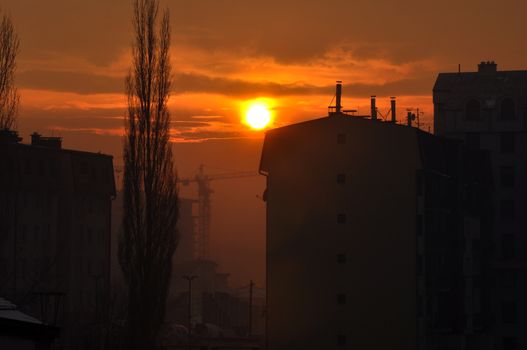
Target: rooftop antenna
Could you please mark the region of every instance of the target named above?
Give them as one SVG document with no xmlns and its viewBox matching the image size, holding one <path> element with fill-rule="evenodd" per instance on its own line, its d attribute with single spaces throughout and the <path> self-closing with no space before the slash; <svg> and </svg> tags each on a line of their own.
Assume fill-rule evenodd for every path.
<svg viewBox="0 0 527 350">
<path fill-rule="evenodd" d="M 372 120 L 376 120 L 377 118 L 376 98 L 376 97 L 377 96 L 373 95 L 371 97 L 371 118 Z"/>
<path fill-rule="evenodd" d="M 342 107 L 341 103 L 342 89 L 342 80 L 341 82 L 340 80 L 336 82 L 336 113 L 339 114 L 341 113 Z"/>
<path fill-rule="evenodd" d="M 416 115 L 413 113 L 411 108 L 407 108 L 407 126 L 412 127 L 412 122 L 416 119 Z"/>
</svg>

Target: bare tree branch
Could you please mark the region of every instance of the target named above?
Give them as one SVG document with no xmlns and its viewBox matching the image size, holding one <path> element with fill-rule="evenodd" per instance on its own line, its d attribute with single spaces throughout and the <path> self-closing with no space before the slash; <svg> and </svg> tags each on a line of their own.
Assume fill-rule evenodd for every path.
<svg viewBox="0 0 527 350">
<path fill-rule="evenodd" d="M 14 78 L 16 67 L 16 57 L 19 52 L 19 40 L 10 17 L 4 14 L 0 20 L 0 129 L 14 129 L 16 126 L 16 121 L 18 113 L 19 101 L 19 95 L 14 83 Z"/>
</svg>

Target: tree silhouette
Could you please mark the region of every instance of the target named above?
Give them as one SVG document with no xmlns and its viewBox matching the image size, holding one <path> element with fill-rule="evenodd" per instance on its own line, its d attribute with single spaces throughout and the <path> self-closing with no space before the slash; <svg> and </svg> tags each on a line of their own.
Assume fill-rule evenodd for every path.
<svg viewBox="0 0 527 350">
<path fill-rule="evenodd" d="M 16 120 L 18 113 L 19 99 L 19 95 L 14 83 L 14 78 L 16 67 L 16 57 L 19 51 L 19 40 L 10 17 L 3 13 L 0 23 L 0 129 L 13 129 L 16 125 Z"/>
<path fill-rule="evenodd" d="M 155 344 L 157 334 L 163 321 L 171 271 L 172 257 L 177 245 L 178 238 L 176 227 L 178 216 L 178 200 L 177 181 L 169 142 L 170 120 L 167 104 L 171 84 L 169 54 L 170 38 L 169 16 L 168 11 L 164 11 L 161 20 L 158 19 L 158 0 L 136 0 L 134 4 L 133 23 L 135 37 L 133 43 L 133 66 L 126 80 L 126 90 L 128 98 L 128 110 L 125 123 L 126 132 L 124 140 L 123 215 L 123 228 L 119 242 L 119 260 L 127 286 L 128 306 L 124 344 L 126 349 L 151 349 Z"/>
</svg>

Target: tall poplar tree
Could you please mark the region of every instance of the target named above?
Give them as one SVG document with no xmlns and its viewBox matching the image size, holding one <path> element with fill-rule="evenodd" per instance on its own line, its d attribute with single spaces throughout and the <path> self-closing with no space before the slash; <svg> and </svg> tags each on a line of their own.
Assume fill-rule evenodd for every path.
<svg viewBox="0 0 527 350">
<path fill-rule="evenodd" d="M 124 151 L 123 208 L 123 227 L 119 242 L 119 261 L 127 284 L 128 306 L 124 344 L 126 349 L 151 349 L 155 345 L 157 334 L 163 321 L 171 271 L 172 257 L 177 246 L 178 238 L 176 227 L 178 216 L 178 197 L 177 182 L 169 139 L 170 127 L 170 118 L 167 106 L 171 83 L 171 71 L 169 59 L 170 36 L 169 15 L 166 9 L 160 17 L 158 0 L 136 0 L 134 4 L 133 23 L 135 37 L 133 43 L 133 65 L 126 80 L 126 89 L 128 100 L 128 110 L 125 123 Z"/>
<path fill-rule="evenodd" d="M 0 21 L 0 129 L 14 129 L 16 126 L 16 121 L 18 113 L 19 101 L 19 95 L 14 83 L 14 79 L 16 67 L 16 57 L 19 52 L 19 39 L 11 19 L 7 14 L 2 14 Z"/>
</svg>

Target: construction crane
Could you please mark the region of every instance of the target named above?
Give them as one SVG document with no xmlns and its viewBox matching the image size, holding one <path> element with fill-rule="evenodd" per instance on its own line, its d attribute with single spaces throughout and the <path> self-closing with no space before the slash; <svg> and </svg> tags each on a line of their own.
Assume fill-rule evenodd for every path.
<svg viewBox="0 0 527 350">
<path fill-rule="evenodd" d="M 198 187 L 198 215 L 197 219 L 198 227 L 196 238 L 197 248 L 197 258 L 202 259 L 210 259 L 210 254 L 209 246 L 210 236 L 211 208 L 211 194 L 214 192 L 211 187 L 210 181 L 216 180 L 231 179 L 257 176 L 259 174 L 255 171 L 246 171 L 216 174 L 212 175 L 206 175 L 204 171 L 204 166 L 203 164 L 199 166 L 198 173 L 192 178 L 188 178 L 178 179 L 178 182 L 185 186 L 189 185 L 190 183 L 195 182 Z"/>
</svg>

